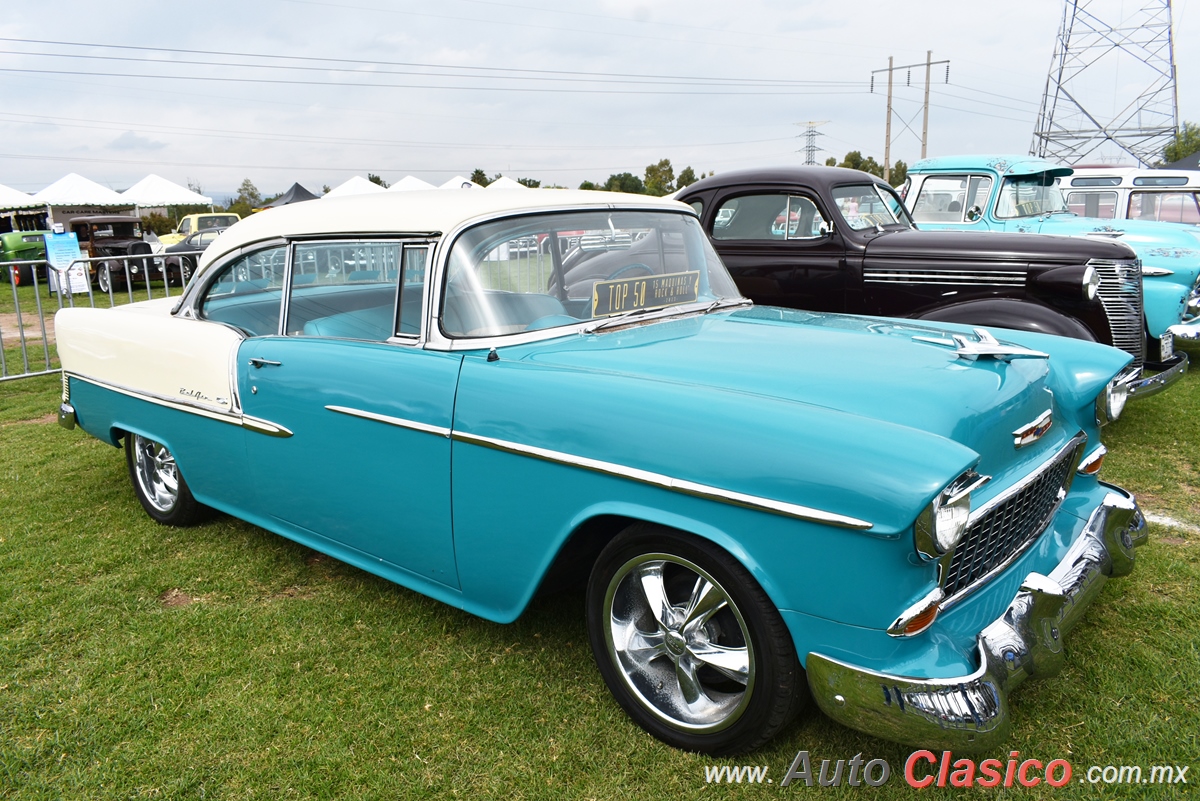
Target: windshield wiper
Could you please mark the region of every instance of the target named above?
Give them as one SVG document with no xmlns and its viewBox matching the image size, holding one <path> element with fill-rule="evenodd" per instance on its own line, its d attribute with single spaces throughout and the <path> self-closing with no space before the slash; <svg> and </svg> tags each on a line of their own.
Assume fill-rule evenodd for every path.
<svg viewBox="0 0 1200 801">
<path fill-rule="evenodd" d="M 754 305 L 751 299 L 743 297 L 736 298 L 720 298 L 712 302 L 704 309 L 703 313 L 706 314 L 727 308 Z"/>
<path fill-rule="evenodd" d="M 609 327 L 620 324 L 632 318 L 648 314 L 652 312 L 660 312 L 672 307 L 645 308 L 635 309 L 597 321 L 585 327 L 582 332 L 585 334 L 591 334 Z"/>
</svg>

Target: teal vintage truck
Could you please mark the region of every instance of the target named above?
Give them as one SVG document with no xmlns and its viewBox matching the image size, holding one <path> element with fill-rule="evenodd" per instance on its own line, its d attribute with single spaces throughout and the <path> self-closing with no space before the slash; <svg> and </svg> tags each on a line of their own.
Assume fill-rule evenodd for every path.
<svg viewBox="0 0 1200 801">
<path fill-rule="evenodd" d="M 924 159 L 910 167 L 903 194 L 915 222 L 923 229 L 985 230 L 1115 239 L 1131 246 L 1141 259 L 1144 282 L 1144 308 L 1148 341 L 1148 361 L 1165 364 L 1173 360 L 1173 338 L 1200 339 L 1200 230 L 1189 225 L 1141 220 L 1083 217 L 1072 212 L 1059 185 L 1074 169 L 1031 156 L 1009 155 L 975 155 Z"/>
</svg>

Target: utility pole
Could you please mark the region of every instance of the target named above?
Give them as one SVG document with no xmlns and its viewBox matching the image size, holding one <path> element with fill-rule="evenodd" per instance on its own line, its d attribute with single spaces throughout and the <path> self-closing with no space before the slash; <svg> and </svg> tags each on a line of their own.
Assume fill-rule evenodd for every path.
<svg viewBox="0 0 1200 801">
<path fill-rule="evenodd" d="M 807 126 L 804 134 L 805 140 L 805 145 L 802 150 L 805 154 L 805 165 L 816 165 L 816 153 L 823 150 L 816 145 L 816 138 L 822 134 L 816 130 L 816 128 L 830 121 L 810 121 L 805 123 L 795 123 L 799 125 Z"/>
<path fill-rule="evenodd" d="M 887 110 L 885 136 L 884 167 L 884 173 L 883 177 L 885 182 L 890 182 L 890 157 L 893 81 L 893 57 L 889 55 L 887 103 Z"/>
<path fill-rule="evenodd" d="M 931 67 L 931 51 L 927 51 L 925 79 L 924 104 L 923 123 L 921 141 L 921 158 L 925 159 L 927 155 L 928 122 L 929 114 L 930 73 Z"/>
<path fill-rule="evenodd" d="M 893 77 L 895 70 L 909 70 L 905 85 L 911 85 L 911 69 L 924 65 L 926 72 L 924 102 L 924 123 L 921 137 L 922 143 L 922 158 L 926 158 L 927 152 L 928 120 L 929 108 L 929 97 L 931 77 L 931 67 L 935 65 L 946 64 L 945 82 L 948 83 L 950 60 L 943 60 L 936 62 L 931 61 L 931 51 L 927 51 L 927 62 L 900 66 L 894 66 L 893 57 L 889 57 L 889 68 L 872 71 L 871 76 L 871 92 L 874 92 L 874 80 L 877 73 L 888 72 L 887 119 L 885 137 L 884 166 L 884 180 L 888 181 L 890 177 L 890 159 Z"/>
</svg>

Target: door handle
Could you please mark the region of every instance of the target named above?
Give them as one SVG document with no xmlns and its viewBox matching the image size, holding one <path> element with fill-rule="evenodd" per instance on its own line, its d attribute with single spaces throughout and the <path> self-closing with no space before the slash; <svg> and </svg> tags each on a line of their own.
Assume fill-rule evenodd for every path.
<svg viewBox="0 0 1200 801">
<path fill-rule="evenodd" d="M 265 359 L 258 357 L 250 358 L 248 363 L 257 369 L 259 369 L 265 366 L 281 366 L 282 362 Z"/>
</svg>

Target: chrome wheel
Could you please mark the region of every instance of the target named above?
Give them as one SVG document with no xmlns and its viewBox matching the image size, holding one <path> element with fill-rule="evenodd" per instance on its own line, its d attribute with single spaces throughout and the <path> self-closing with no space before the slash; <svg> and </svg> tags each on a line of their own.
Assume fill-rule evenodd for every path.
<svg viewBox="0 0 1200 801">
<path fill-rule="evenodd" d="M 109 293 L 112 289 L 112 281 L 111 272 L 108 264 L 104 263 L 99 268 L 97 275 L 97 283 L 99 288 L 102 292 Z"/>
<path fill-rule="evenodd" d="M 720 731 L 737 721 L 751 700 L 755 679 L 754 651 L 746 621 L 726 590 L 704 569 L 682 557 L 664 553 L 645 553 L 626 562 L 611 577 L 603 604 L 609 620 L 604 632 L 609 656 L 632 693 L 648 711 L 671 727 L 699 734 Z"/>
<path fill-rule="evenodd" d="M 149 505 L 159 512 L 165 514 L 170 513 L 175 507 L 179 498 L 179 474 L 173 455 L 162 444 L 136 434 L 131 434 L 135 479 L 142 496 Z"/>
</svg>

